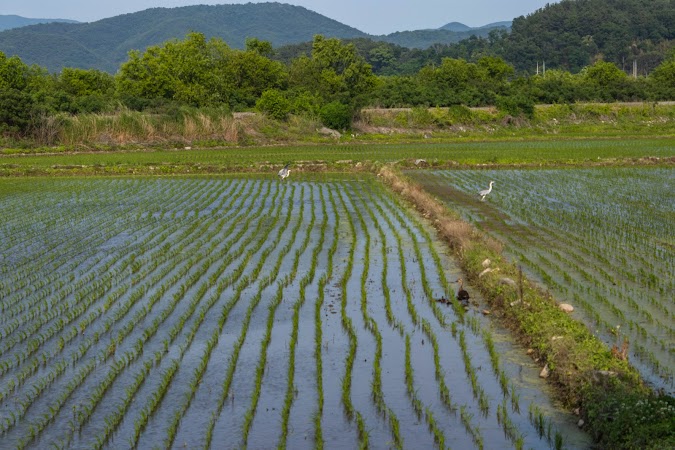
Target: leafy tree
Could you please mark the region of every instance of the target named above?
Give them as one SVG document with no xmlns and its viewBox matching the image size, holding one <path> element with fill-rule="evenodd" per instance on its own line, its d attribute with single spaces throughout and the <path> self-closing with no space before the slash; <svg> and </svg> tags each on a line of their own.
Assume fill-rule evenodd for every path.
<svg viewBox="0 0 675 450">
<path fill-rule="evenodd" d="M 543 73 L 532 77 L 533 89 L 533 93 L 539 103 L 553 104 L 554 103 L 572 103 L 581 98 L 579 88 L 580 82 L 577 77 L 566 71 L 560 70 L 550 69 Z"/>
<path fill-rule="evenodd" d="M 291 110 L 291 102 L 286 98 L 282 92 L 276 89 L 264 91 L 256 103 L 256 108 L 260 111 L 277 120 L 285 120 L 290 112 Z"/>
<path fill-rule="evenodd" d="M 669 100 L 675 98 L 675 53 L 671 58 L 665 61 L 658 66 L 654 70 L 649 76 L 649 80 L 652 87 L 653 96 L 657 99 L 662 100 Z"/>
<path fill-rule="evenodd" d="M 245 43 L 246 45 L 246 50 L 255 52 L 262 56 L 268 57 L 268 58 L 272 56 L 274 52 L 271 42 L 257 39 L 258 38 L 247 38 Z"/>
<path fill-rule="evenodd" d="M 320 35 L 316 35 L 313 42 L 311 57 L 302 56 L 294 60 L 291 65 L 289 82 L 292 87 L 301 87 L 320 96 L 326 102 L 337 101 L 355 108 L 366 103 L 368 94 L 372 92 L 378 82 L 371 68 L 357 52 L 354 46 L 350 44 L 346 45 L 337 39 L 326 39 Z"/>
<path fill-rule="evenodd" d="M 614 64 L 609 62 L 601 61 L 597 61 L 594 65 L 586 67 L 582 72 L 582 76 L 584 80 L 594 85 L 602 87 L 606 87 L 614 85 L 626 79 L 627 75 Z"/>
<path fill-rule="evenodd" d="M 285 83 L 286 75 L 282 65 L 260 54 L 258 50 L 265 47 L 259 40 L 255 50 L 240 51 L 231 49 L 221 39 L 212 39 L 207 42 L 201 33 L 189 33 L 184 41 L 170 41 L 159 47 L 150 47 L 142 55 L 136 51 L 130 53 L 128 61 L 122 65 L 117 80 L 119 94 L 124 97 L 139 98 L 161 98 L 180 102 L 195 106 L 213 105 L 225 103 L 231 107 L 242 105 L 246 107 L 253 106 L 258 97 L 267 89 L 280 87 Z"/>
<path fill-rule="evenodd" d="M 75 96 L 87 96 L 96 94 L 105 95 L 109 95 L 114 91 L 115 85 L 115 81 L 113 76 L 105 72 L 94 69 L 89 70 L 73 68 L 64 68 L 59 77 L 60 87 L 69 94 Z"/>
<path fill-rule="evenodd" d="M 17 133 L 25 133 L 29 129 L 33 122 L 36 105 L 34 100 L 27 92 L 12 88 L 7 89 L 0 89 L 0 133 L 4 132 Z"/>
<path fill-rule="evenodd" d="M 7 58 L 4 53 L 0 52 L 0 89 L 10 89 L 23 90 L 27 88 L 29 84 L 29 80 L 31 76 L 31 72 L 28 66 L 24 63 L 16 56 L 14 56 Z"/>
<path fill-rule="evenodd" d="M 48 81 L 45 71 L 36 66 L 28 66 L 15 56 L 8 58 L 0 51 L 0 132 L 20 133 L 25 134 L 34 123 L 43 108 L 40 104 L 38 92 L 38 87 L 47 85 L 43 80 Z"/>
</svg>

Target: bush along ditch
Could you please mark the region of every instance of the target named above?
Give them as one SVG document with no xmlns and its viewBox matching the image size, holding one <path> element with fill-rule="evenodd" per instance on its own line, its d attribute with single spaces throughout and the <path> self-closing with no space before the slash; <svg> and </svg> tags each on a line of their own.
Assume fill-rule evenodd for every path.
<svg viewBox="0 0 675 450">
<path fill-rule="evenodd" d="M 675 446 L 675 398 L 653 391 L 644 384 L 635 368 L 625 360 L 616 356 L 583 324 L 564 313 L 551 296 L 525 278 L 517 265 L 507 260 L 502 254 L 502 244 L 487 236 L 462 220 L 438 200 L 389 166 L 382 166 L 376 169 L 379 178 L 432 222 L 439 235 L 451 248 L 467 278 L 489 304 L 491 315 L 511 330 L 517 339 L 543 368 L 542 374 L 553 387 L 556 399 L 579 415 L 579 425 L 589 433 L 599 447 L 618 449 L 641 448 L 671 448 Z M 483 262 L 489 259 L 492 272 L 479 276 L 485 269 Z"/>
</svg>

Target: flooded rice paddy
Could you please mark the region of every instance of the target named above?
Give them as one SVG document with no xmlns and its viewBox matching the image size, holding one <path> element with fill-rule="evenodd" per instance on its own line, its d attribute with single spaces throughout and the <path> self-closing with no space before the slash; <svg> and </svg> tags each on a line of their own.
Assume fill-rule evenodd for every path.
<svg viewBox="0 0 675 450">
<path fill-rule="evenodd" d="M 411 176 L 477 226 L 503 241 L 511 257 L 560 300 L 576 307 L 573 315 L 586 323 L 611 347 L 621 350 L 626 349 L 628 358 L 652 386 L 671 395 L 675 393 L 675 253 L 675 171 L 671 168 L 606 168 L 526 170 L 486 170 L 411 172 Z M 477 192 L 488 187 L 489 181 L 495 181 L 493 191 L 481 202 Z"/>
<path fill-rule="evenodd" d="M 512 448 L 587 447 L 587 437 L 576 430 L 574 418 L 552 407 L 534 364 L 480 313 L 481 300 L 469 285 L 473 303 L 466 311 L 457 301 L 447 304 L 435 301 L 442 296 L 454 297 L 459 270 L 430 233 L 429 228 L 370 176 L 278 180 L 250 177 L 197 178 L 24 179 L 0 181 L 0 429 L 1 446 L 25 448 L 124 448 L 133 447 L 242 448 L 315 448 L 354 448 L 364 444 L 374 448 Z"/>
</svg>

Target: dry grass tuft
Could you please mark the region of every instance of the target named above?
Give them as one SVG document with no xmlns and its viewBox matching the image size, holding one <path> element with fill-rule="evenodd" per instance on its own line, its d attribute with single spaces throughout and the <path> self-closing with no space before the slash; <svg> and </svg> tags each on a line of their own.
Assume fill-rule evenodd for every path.
<svg viewBox="0 0 675 450">
<path fill-rule="evenodd" d="M 450 211 L 437 199 L 418 186 L 397 175 L 391 168 L 385 166 L 380 169 L 378 174 L 392 189 L 414 205 L 423 216 L 431 220 L 441 236 L 455 251 L 462 252 L 470 248 L 472 240 L 478 237 L 476 230 L 469 224 L 452 215 Z M 501 243 L 490 238 L 490 247 L 501 249 Z"/>
</svg>

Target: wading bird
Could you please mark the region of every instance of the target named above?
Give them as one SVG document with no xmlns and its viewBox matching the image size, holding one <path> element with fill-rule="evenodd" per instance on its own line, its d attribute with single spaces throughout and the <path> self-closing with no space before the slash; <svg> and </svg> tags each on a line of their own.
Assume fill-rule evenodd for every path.
<svg viewBox="0 0 675 450">
<path fill-rule="evenodd" d="M 494 181 L 490 181 L 488 189 L 482 190 L 478 193 L 481 197 L 481 201 L 483 201 L 486 196 L 492 191 L 492 186 L 493 188 Z"/>
<path fill-rule="evenodd" d="M 463 281 L 460 277 L 456 282 L 459 283 L 459 290 L 458 288 L 456 299 L 464 303 L 468 303 L 469 298 L 470 298 L 469 294 L 463 287 Z"/>
<path fill-rule="evenodd" d="M 286 164 L 278 173 L 278 175 L 282 180 L 286 178 L 290 175 L 290 171 L 289 166 L 291 164 Z"/>
</svg>

